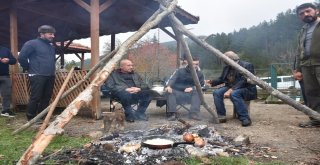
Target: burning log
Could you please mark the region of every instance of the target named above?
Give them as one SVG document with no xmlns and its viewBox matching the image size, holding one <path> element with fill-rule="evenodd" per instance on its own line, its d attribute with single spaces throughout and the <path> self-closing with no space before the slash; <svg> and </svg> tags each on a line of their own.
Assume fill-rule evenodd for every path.
<svg viewBox="0 0 320 165">
<path fill-rule="evenodd" d="M 49 144 L 55 135 L 63 133 L 63 129 L 66 124 L 76 115 L 81 107 L 85 105 L 89 104 L 93 97 L 93 93 L 98 91 L 101 84 L 106 80 L 113 69 L 115 64 L 124 56 L 129 48 L 139 39 L 148 32 L 151 28 L 156 26 L 163 18 L 173 11 L 177 3 L 177 0 L 173 0 L 165 11 L 160 9 L 156 11 L 138 31 L 121 45 L 119 49 L 115 55 L 103 68 L 96 76 L 90 85 L 82 92 L 78 96 L 49 126 L 44 131 L 29 147 L 22 156 L 17 164 L 21 165 L 30 164 L 34 164 L 39 158 L 41 154 L 44 150 Z"/>
</svg>

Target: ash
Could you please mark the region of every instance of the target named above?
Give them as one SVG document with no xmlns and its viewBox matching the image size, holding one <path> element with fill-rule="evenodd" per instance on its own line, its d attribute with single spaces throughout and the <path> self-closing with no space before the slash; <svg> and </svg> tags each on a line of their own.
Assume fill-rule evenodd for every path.
<svg viewBox="0 0 320 165">
<path fill-rule="evenodd" d="M 148 165 L 160 164 L 171 161 L 180 160 L 187 157 L 194 156 L 215 156 L 219 153 L 223 152 L 232 155 L 242 155 L 249 151 L 245 146 L 237 145 L 233 144 L 232 139 L 221 136 L 217 133 L 213 127 L 209 127 L 206 125 L 200 125 L 191 127 L 187 129 L 179 124 L 173 125 L 164 125 L 158 128 L 145 131 L 141 130 L 128 131 L 123 133 L 106 134 L 98 140 L 94 141 L 80 149 L 65 150 L 58 153 L 43 157 L 38 164 L 45 164 L 44 162 L 49 159 L 54 160 L 60 164 L 67 164 L 71 162 L 74 162 L 81 165 L 112 165 L 116 164 L 141 165 L 139 164 Z M 165 149 L 150 149 L 146 147 L 140 147 L 141 140 L 146 137 L 155 135 L 173 138 L 177 142 L 183 142 L 183 133 L 187 132 L 193 133 L 204 139 L 206 143 L 202 149 L 191 144 L 181 144 L 176 147 Z"/>
</svg>

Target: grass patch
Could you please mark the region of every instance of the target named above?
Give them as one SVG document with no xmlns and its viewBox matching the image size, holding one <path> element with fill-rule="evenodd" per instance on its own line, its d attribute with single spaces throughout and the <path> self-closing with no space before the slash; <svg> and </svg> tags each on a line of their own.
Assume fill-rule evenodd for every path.
<svg viewBox="0 0 320 165">
<path fill-rule="evenodd" d="M 28 130 L 22 132 L 17 135 L 13 136 L 11 134 L 13 130 L 10 125 L 7 124 L 9 119 L 7 118 L 1 117 L 0 120 L 0 164 L 4 164 L 8 165 L 15 164 L 19 159 L 32 142 L 33 137 L 34 137 L 37 132 Z M 51 142 L 44 152 L 47 153 L 51 153 L 62 148 L 66 149 L 71 148 L 78 148 L 83 146 L 83 144 L 87 143 L 91 140 L 89 138 L 79 137 L 71 137 L 64 135 L 62 136 L 56 136 Z"/>
<path fill-rule="evenodd" d="M 185 159 L 182 161 L 188 165 L 197 165 L 202 164 L 219 165 L 246 165 L 250 164 L 259 165 L 284 165 L 286 164 L 275 162 L 267 163 L 255 162 L 251 161 L 245 157 L 215 157 L 208 159 L 201 159 L 203 160 L 194 157 L 190 157 L 190 158 Z"/>
</svg>

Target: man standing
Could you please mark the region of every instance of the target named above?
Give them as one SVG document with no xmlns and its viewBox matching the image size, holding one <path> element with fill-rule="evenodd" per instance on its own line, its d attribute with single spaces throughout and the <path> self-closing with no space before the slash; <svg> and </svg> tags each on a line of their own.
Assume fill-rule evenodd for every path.
<svg viewBox="0 0 320 165">
<path fill-rule="evenodd" d="M 12 86 L 10 77 L 9 72 L 9 65 L 13 65 L 16 63 L 16 59 L 15 58 L 10 51 L 10 50 L 4 47 L 0 46 L 0 89 L 2 100 L 2 104 L 3 110 L 2 108 L 1 116 L 11 117 L 15 117 L 15 114 L 10 110 L 11 98 L 11 92 Z"/>
<path fill-rule="evenodd" d="M 298 43 L 298 52 L 296 58 L 296 66 L 295 77 L 303 80 L 306 98 L 308 102 L 307 101 L 307 106 L 316 111 L 320 114 L 320 23 L 320 18 L 318 17 L 319 11 L 316 6 L 311 3 L 305 3 L 297 7 L 296 11 L 298 16 L 305 24 L 302 28 L 299 34 Z M 298 124 L 301 127 L 305 127 L 320 126 L 320 121 L 310 117 L 310 121 L 303 123 Z"/>
<path fill-rule="evenodd" d="M 196 89 L 195 84 L 192 77 L 190 67 L 194 67 L 196 71 L 201 86 L 205 85 L 204 84 L 204 76 L 199 67 L 199 59 L 197 58 L 193 58 L 193 66 L 188 65 L 175 71 L 168 81 L 167 86 L 165 90 L 167 93 L 167 100 L 168 112 L 169 114 L 168 119 L 169 121 L 173 121 L 177 119 L 176 108 L 178 102 L 178 104 L 187 103 L 191 103 L 191 105 L 189 113 L 189 118 L 192 119 L 197 120 L 201 120 L 200 115 L 199 117 L 201 103 L 199 95 Z"/>
<path fill-rule="evenodd" d="M 133 64 L 129 59 L 124 59 L 120 61 L 120 69 L 113 71 L 108 78 L 107 82 L 107 86 L 111 91 L 111 95 L 113 95 L 119 99 L 125 111 L 126 121 L 129 122 L 133 122 L 136 120 L 143 120 L 147 121 L 148 119 L 145 112 L 151 101 L 152 100 L 150 94 L 148 85 L 144 83 L 142 79 L 138 74 L 134 72 Z M 132 104 L 138 102 L 138 107 L 136 112 L 133 111 Z"/>
<path fill-rule="evenodd" d="M 214 101 L 220 122 L 226 122 L 226 111 L 224 103 L 224 98 L 230 98 L 230 99 L 234 105 L 237 114 L 239 119 L 244 127 L 251 125 L 251 121 L 250 117 L 248 113 L 248 108 L 245 103 L 245 101 L 256 99 L 257 93 L 256 85 L 251 84 L 247 82 L 247 78 L 230 66 L 226 65 L 223 69 L 223 71 L 221 75 L 218 79 L 214 80 L 207 81 L 213 86 L 219 85 L 224 83 L 224 86 L 217 89 L 213 92 Z M 252 64 L 244 61 L 241 61 L 238 55 L 231 51 L 229 51 L 224 54 L 227 56 L 238 64 L 252 73 L 254 73 L 254 68 Z"/>
<path fill-rule="evenodd" d="M 28 72 L 29 79 L 31 88 L 31 92 L 26 116 L 29 121 L 48 106 L 53 92 L 54 83 L 55 79 L 55 49 L 52 44 L 54 38 L 55 28 L 49 25 L 43 25 L 38 28 L 39 36 L 38 38 L 29 41 L 24 44 L 20 52 L 19 57 L 19 62 L 24 71 Z"/>
</svg>

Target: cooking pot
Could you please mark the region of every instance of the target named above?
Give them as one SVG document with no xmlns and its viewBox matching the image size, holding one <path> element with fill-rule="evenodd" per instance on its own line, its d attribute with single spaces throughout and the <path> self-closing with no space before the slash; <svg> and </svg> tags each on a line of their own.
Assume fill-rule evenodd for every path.
<svg viewBox="0 0 320 165">
<path fill-rule="evenodd" d="M 163 136 L 148 136 L 150 137 L 143 138 L 141 142 L 141 145 L 142 147 L 146 147 L 152 149 L 164 149 L 176 147 L 177 145 L 184 144 L 194 144 L 194 142 L 176 142 L 175 139 L 169 137 Z"/>
</svg>

